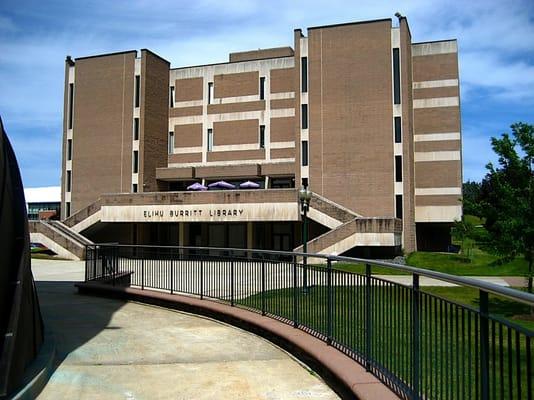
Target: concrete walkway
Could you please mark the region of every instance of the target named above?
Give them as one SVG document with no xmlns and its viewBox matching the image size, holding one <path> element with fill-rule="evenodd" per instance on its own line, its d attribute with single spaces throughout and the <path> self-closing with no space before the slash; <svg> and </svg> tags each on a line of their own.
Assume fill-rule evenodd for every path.
<svg viewBox="0 0 534 400">
<path fill-rule="evenodd" d="M 49 382 L 41 393 L 38 399 L 276 399 L 337 399 L 336 394 L 313 373 L 287 354 L 265 340 L 242 330 L 207 319 L 165 309 L 129 302 L 77 295 L 73 286 L 74 281 L 83 281 L 83 262 L 32 260 L 32 267 L 36 281 L 45 325 L 53 332 L 57 345 L 56 368 Z"/>
</svg>

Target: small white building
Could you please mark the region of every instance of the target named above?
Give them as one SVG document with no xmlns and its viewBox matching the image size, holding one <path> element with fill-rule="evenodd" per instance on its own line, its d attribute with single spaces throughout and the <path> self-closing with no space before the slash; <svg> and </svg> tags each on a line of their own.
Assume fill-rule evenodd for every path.
<svg viewBox="0 0 534 400">
<path fill-rule="evenodd" d="M 24 191 L 29 220 L 35 220 L 40 219 L 38 214 L 45 212 L 50 212 L 54 211 L 57 219 L 59 219 L 61 200 L 61 186 L 50 186 L 48 187 L 25 188 Z M 51 215 L 47 213 L 48 219 Z"/>
</svg>

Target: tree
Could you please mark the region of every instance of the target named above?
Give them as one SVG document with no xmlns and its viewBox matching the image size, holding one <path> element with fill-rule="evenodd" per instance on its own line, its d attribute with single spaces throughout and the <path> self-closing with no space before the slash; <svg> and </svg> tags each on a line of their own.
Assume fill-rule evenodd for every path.
<svg viewBox="0 0 534 400">
<path fill-rule="evenodd" d="M 498 167 L 490 163 L 486 166 L 488 172 L 481 183 L 480 204 L 481 215 L 486 218 L 485 226 L 489 234 L 489 249 L 505 259 L 511 259 L 522 254 L 528 263 L 528 289 L 532 294 L 532 270 L 534 254 L 534 181 L 533 165 L 534 159 L 534 126 L 524 123 L 516 123 L 511 126 L 512 136 L 506 133 L 499 138 L 491 138 L 492 148 L 498 156 Z"/>
<path fill-rule="evenodd" d="M 475 228 L 474 224 L 464 218 L 459 221 L 455 221 L 454 226 L 452 229 L 452 236 L 456 241 L 461 242 L 461 251 L 467 262 L 471 261 L 472 250 L 474 246 L 474 242 L 473 238 L 475 234 Z"/>
<path fill-rule="evenodd" d="M 481 211 L 479 205 L 480 194 L 481 188 L 481 183 L 473 181 L 468 181 L 463 183 L 462 187 L 462 191 L 463 213 L 469 215 L 481 216 Z"/>
</svg>

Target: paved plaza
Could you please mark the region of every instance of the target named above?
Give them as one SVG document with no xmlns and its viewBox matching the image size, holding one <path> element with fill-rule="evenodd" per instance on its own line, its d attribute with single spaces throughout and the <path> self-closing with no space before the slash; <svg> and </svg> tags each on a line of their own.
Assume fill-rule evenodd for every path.
<svg viewBox="0 0 534 400">
<path fill-rule="evenodd" d="M 55 336 L 57 349 L 55 370 L 50 380 L 38 398 L 43 399 L 283 399 L 337 399 L 336 394 L 319 378 L 289 355 L 265 340 L 242 330 L 211 320 L 171 310 L 129 302 L 78 295 L 72 283 L 83 280 L 84 262 L 32 260 L 32 267 L 36 281 L 45 325 Z"/>
</svg>

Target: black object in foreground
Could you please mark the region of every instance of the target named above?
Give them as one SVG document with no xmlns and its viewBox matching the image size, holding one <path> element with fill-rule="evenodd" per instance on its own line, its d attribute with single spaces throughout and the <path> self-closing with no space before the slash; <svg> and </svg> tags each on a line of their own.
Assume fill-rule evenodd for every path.
<svg viewBox="0 0 534 400">
<path fill-rule="evenodd" d="M 43 342 L 43 324 L 36 290 L 31 270 L 30 243 L 26 208 L 21 176 L 15 156 L 0 118 L 0 399 L 7 397 L 20 385 L 26 368 L 36 356 Z"/>
</svg>

